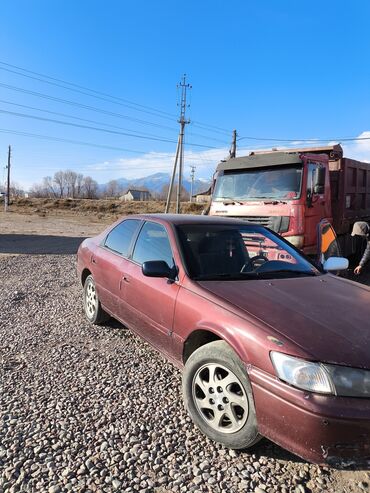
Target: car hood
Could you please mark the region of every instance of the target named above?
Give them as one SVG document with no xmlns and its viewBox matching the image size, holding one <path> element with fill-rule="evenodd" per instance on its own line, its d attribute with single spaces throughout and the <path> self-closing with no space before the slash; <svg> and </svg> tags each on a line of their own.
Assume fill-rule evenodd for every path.
<svg viewBox="0 0 370 493">
<path fill-rule="evenodd" d="M 370 289 L 359 284 L 327 274 L 313 277 L 266 280 L 226 281 L 204 281 L 199 283 L 203 289 L 234 305 L 253 317 L 267 324 L 275 331 L 299 346 L 308 356 L 319 361 L 370 369 Z"/>
</svg>

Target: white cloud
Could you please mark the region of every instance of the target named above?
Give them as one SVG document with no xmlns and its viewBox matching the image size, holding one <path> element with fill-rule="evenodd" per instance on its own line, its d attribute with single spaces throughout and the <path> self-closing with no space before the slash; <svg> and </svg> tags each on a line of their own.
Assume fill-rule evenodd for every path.
<svg viewBox="0 0 370 493">
<path fill-rule="evenodd" d="M 342 146 L 344 150 L 344 156 L 361 161 L 370 162 L 370 131 L 363 131 L 357 138 L 364 139 L 369 139 L 367 140 L 359 140 L 351 142 L 343 142 Z"/>
</svg>

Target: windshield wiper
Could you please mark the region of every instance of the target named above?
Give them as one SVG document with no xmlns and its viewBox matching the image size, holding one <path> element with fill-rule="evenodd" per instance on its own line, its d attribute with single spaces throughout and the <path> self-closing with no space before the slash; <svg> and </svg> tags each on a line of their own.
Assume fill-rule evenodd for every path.
<svg viewBox="0 0 370 493">
<path fill-rule="evenodd" d="M 221 199 L 224 205 L 232 205 L 236 203 L 240 205 L 243 205 L 243 203 L 234 198 L 230 197 L 222 197 Z"/>
</svg>

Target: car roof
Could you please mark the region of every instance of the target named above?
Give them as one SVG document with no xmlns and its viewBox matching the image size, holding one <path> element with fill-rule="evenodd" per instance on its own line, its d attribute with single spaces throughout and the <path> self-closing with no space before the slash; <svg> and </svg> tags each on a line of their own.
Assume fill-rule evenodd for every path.
<svg viewBox="0 0 370 493">
<path fill-rule="evenodd" d="M 190 224 L 237 224 L 241 225 L 250 224 L 246 220 L 224 217 L 220 217 L 204 215 L 180 214 L 168 214 L 163 213 L 159 214 L 138 214 L 127 216 L 127 218 L 139 218 L 145 220 L 158 220 L 175 225 Z"/>
</svg>

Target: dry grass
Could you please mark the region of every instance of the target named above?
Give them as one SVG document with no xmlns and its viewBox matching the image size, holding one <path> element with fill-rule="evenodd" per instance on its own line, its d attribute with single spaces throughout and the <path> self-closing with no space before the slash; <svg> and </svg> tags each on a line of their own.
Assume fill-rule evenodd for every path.
<svg viewBox="0 0 370 493">
<path fill-rule="evenodd" d="M 12 202 L 11 209 L 13 212 L 29 214 L 34 213 L 42 215 L 58 215 L 62 214 L 73 215 L 93 215 L 98 217 L 115 218 L 124 215 L 143 213 L 159 213 L 164 212 L 165 206 L 165 201 L 129 202 L 124 202 L 117 200 L 113 200 L 101 199 L 97 200 L 81 199 L 49 199 L 21 198 Z M 200 214 L 205 206 L 200 204 L 185 202 L 181 204 L 181 213 Z M 175 204 L 173 204 L 169 212 L 174 212 Z"/>
</svg>

